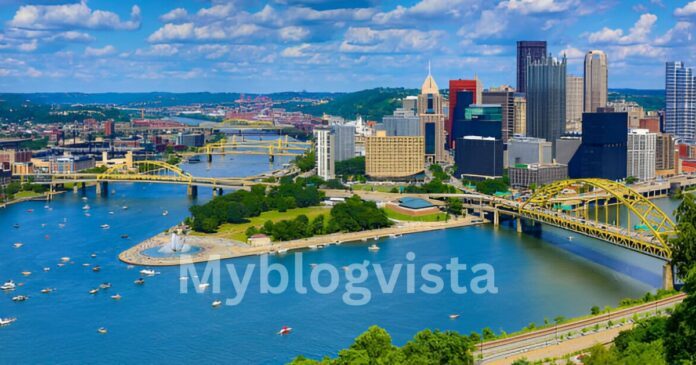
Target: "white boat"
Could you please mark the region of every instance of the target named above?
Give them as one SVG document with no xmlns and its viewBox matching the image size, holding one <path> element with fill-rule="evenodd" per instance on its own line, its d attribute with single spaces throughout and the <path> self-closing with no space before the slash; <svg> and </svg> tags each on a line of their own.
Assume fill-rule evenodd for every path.
<svg viewBox="0 0 696 365">
<path fill-rule="evenodd" d="M 49 267 L 44 267 L 43 270 L 45 272 L 47 272 L 51 270 L 51 268 Z"/>
<path fill-rule="evenodd" d="M 99 288 L 102 289 L 108 289 L 112 287 L 111 283 L 107 283 L 109 282 L 100 284 Z"/>
<path fill-rule="evenodd" d="M 108 214 L 112 215 L 115 214 L 113 211 L 109 211 Z"/>
<path fill-rule="evenodd" d="M 460 315 L 458 314 L 450 314 L 449 317 L 451 319 L 456 319 L 460 317 Z"/>
<path fill-rule="evenodd" d="M 85 213 L 84 216 L 89 217 L 91 217 L 91 214 L 89 213 Z"/>
<path fill-rule="evenodd" d="M 119 300 L 123 297 L 119 294 L 114 294 L 116 295 L 113 295 L 112 294 L 111 299 L 115 300 Z"/>
<path fill-rule="evenodd" d="M 24 271 L 20 273 L 24 276 L 30 276 L 32 273 L 29 271 Z"/>
<path fill-rule="evenodd" d="M 573 240 L 573 237 L 572 236 L 568 236 L 568 240 L 571 241 Z"/>
<path fill-rule="evenodd" d="M 283 254 L 287 253 L 288 249 L 286 248 L 279 248 L 277 251 L 278 254 Z"/>
<path fill-rule="evenodd" d="M 279 332 L 278 330 L 278 335 L 289 335 L 291 333 L 292 329 L 292 328 L 285 326 L 283 326 Z"/>
<path fill-rule="evenodd" d="M 15 243 L 14 242 L 13 247 L 17 249 L 22 247 L 23 245 L 23 243 Z"/>
<path fill-rule="evenodd" d="M 310 245 L 309 248 L 313 250 L 316 249 L 317 249 L 317 245 Z"/>
<path fill-rule="evenodd" d="M 214 307 L 215 308 L 220 306 L 221 304 L 222 306 L 222 301 L 220 300 L 216 300 L 212 302 L 212 307 Z"/>
<path fill-rule="evenodd" d="M 21 295 L 19 295 L 14 297 L 13 296 L 12 301 L 18 302 L 22 302 L 25 301 L 30 298 L 27 296 Z"/>
<path fill-rule="evenodd" d="M 85 267 L 88 267 L 92 264 L 87 263 L 83 263 L 84 268 Z"/>
<path fill-rule="evenodd" d="M 170 213 L 166 210 L 164 210 L 162 213 L 163 216 L 166 216 Z"/>
<path fill-rule="evenodd" d="M 16 288 L 16 284 L 11 280 L 7 280 L 1 287 L 0 285 L 0 290 L 7 291 L 13 290 Z"/>
<path fill-rule="evenodd" d="M 140 269 L 140 274 L 147 276 L 153 276 L 157 273 L 154 270 L 150 269 L 142 269 L 141 271 Z"/>
<path fill-rule="evenodd" d="M 99 227 L 101 228 L 104 229 L 108 229 L 111 227 L 107 224 L 103 224 Z"/>
<path fill-rule="evenodd" d="M 64 223 L 59 223 L 58 225 L 60 229 L 61 227 L 61 229 L 65 227 L 65 224 Z"/>
<path fill-rule="evenodd" d="M 89 210 L 92 208 L 87 204 L 85 204 L 82 208 L 82 210 Z"/>
<path fill-rule="evenodd" d="M 89 199 L 86 197 L 82 197 L 81 200 L 86 201 Z"/>
<path fill-rule="evenodd" d="M 70 261 L 70 257 L 62 257 L 60 260 L 63 262 L 68 262 Z"/>
<path fill-rule="evenodd" d="M 90 289 L 89 294 L 92 294 L 93 295 L 98 293 L 99 289 L 97 288 L 91 290 Z"/>
<path fill-rule="evenodd" d="M 0 318 L 0 326 L 6 326 L 16 321 L 16 318 L 12 317 L 7 317 L 9 318 Z"/>
<path fill-rule="evenodd" d="M 398 238 L 402 236 L 401 234 L 390 234 L 390 236 L 389 234 L 390 238 Z"/>
<path fill-rule="evenodd" d="M 208 283 L 202 283 L 198 285 L 198 287 L 200 290 L 204 290 L 208 288 L 210 284 Z"/>
<path fill-rule="evenodd" d="M 106 328 L 102 327 L 101 326 L 98 330 L 97 329 L 98 333 L 103 334 L 105 334 L 109 331 Z"/>
<path fill-rule="evenodd" d="M 96 253 L 92 253 L 90 256 L 92 257 L 90 258 L 96 258 L 97 254 L 96 256 Z"/>
<path fill-rule="evenodd" d="M 56 289 L 52 288 L 45 288 L 41 290 L 42 295 L 43 294 L 47 294 L 52 292 Z"/>
<path fill-rule="evenodd" d="M 127 210 L 128 208 L 129 207 L 125 205 L 123 206 L 122 207 L 123 210 Z"/>
<path fill-rule="evenodd" d="M 134 284 L 138 285 L 142 285 L 146 282 L 145 281 L 143 278 L 139 278 L 134 281 Z"/>
<path fill-rule="evenodd" d="M 369 249 L 367 250 L 372 251 L 378 251 L 380 250 L 379 246 L 375 245 L 377 244 L 373 244 L 367 248 Z"/>
</svg>

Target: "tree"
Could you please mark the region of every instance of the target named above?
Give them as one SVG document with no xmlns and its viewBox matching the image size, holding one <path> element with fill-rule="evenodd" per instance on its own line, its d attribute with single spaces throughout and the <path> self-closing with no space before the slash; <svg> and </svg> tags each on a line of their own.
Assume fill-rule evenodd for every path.
<svg viewBox="0 0 696 365">
<path fill-rule="evenodd" d="M 669 364 L 686 363 L 696 363 L 696 265 L 690 271 L 685 281 L 684 290 L 688 295 L 683 302 L 678 305 L 667 321 L 665 339 L 664 343 L 666 358 Z"/>
<path fill-rule="evenodd" d="M 696 201 L 693 195 L 689 194 L 685 194 L 682 201 L 675 212 L 677 227 L 679 234 L 671 241 L 672 249 L 672 263 L 677 267 L 677 275 L 683 279 L 692 267 L 696 266 Z"/>
<path fill-rule="evenodd" d="M 601 313 L 601 309 L 597 306 L 596 305 L 591 307 L 591 314 L 593 315 L 597 315 Z"/>
<path fill-rule="evenodd" d="M 625 180 L 626 184 L 630 185 L 636 183 L 639 179 L 633 176 L 627 176 Z"/>
<path fill-rule="evenodd" d="M 360 156 L 342 161 L 337 161 L 335 164 L 335 174 L 343 176 L 365 175 L 365 156 Z"/>
<path fill-rule="evenodd" d="M 448 198 L 447 201 L 447 205 L 446 207 L 447 213 L 457 216 L 462 214 L 463 205 L 461 201 L 462 200 L 460 200 L 456 198 Z"/>
<path fill-rule="evenodd" d="M 495 334 L 489 327 L 485 327 L 482 331 L 482 335 L 485 341 L 486 340 L 492 340 L 496 338 L 497 337 Z"/>
<path fill-rule="evenodd" d="M 451 331 L 443 332 L 438 331 L 424 330 L 415 335 L 413 339 L 403 346 L 401 350 L 407 363 L 412 364 L 450 364 L 454 365 L 459 364 L 473 364 L 473 358 L 472 354 L 473 346 L 469 340 L 463 336 Z"/>
</svg>

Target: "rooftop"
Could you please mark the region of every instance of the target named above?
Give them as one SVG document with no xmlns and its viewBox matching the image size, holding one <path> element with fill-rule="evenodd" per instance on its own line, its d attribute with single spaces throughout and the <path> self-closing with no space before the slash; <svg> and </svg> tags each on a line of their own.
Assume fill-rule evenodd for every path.
<svg viewBox="0 0 696 365">
<path fill-rule="evenodd" d="M 413 209 L 421 209 L 433 207 L 434 205 L 425 199 L 413 197 L 405 197 L 399 199 L 399 205 L 406 208 Z"/>
</svg>

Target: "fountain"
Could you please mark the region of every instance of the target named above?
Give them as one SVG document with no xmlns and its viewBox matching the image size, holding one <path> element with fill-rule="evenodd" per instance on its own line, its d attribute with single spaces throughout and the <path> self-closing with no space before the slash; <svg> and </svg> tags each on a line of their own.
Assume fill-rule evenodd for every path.
<svg viewBox="0 0 696 365">
<path fill-rule="evenodd" d="M 201 251 L 200 247 L 190 245 L 185 242 L 185 238 L 176 233 L 172 233 L 169 243 L 163 245 L 158 247 L 153 247 L 142 251 L 142 254 L 152 257 L 161 258 L 167 258 L 174 257 L 186 254 L 193 254 Z"/>
</svg>

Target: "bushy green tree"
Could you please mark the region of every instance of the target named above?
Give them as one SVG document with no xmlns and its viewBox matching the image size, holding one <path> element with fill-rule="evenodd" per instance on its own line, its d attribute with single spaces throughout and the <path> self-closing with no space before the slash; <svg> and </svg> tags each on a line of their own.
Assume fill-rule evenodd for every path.
<svg viewBox="0 0 696 365">
<path fill-rule="evenodd" d="M 696 200 L 692 194 L 684 194 L 682 201 L 676 210 L 675 213 L 679 234 L 671 241 L 672 251 L 672 263 L 676 266 L 678 275 L 683 279 L 691 268 L 696 266 Z"/>
</svg>

